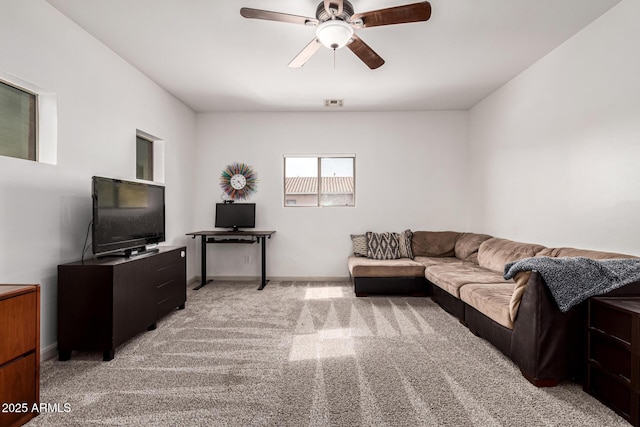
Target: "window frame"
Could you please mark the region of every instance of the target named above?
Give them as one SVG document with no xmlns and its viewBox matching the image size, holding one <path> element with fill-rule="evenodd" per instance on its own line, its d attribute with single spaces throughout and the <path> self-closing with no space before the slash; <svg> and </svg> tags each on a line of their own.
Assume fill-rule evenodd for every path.
<svg viewBox="0 0 640 427">
<path fill-rule="evenodd" d="M 0 85 L 5 86 L 22 93 L 28 96 L 29 100 L 29 117 L 28 130 L 29 136 L 27 140 L 26 149 L 27 153 L 26 157 L 7 154 L 7 153 L 0 152 L 1 156 L 33 161 L 38 161 L 38 94 L 10 82 L 8 82 L 0 78 Z"/>
<path fill-rule="evenodd" d="M 35 124 L 34 128 L 35 134 L 35 152 L 33 157 L 28 159 L 0 154 L 0 159 L 5 159 L 24 160 L 37 163 L 44 163 L 52 165 L 57 165 L 57 98 L 56 94 L 15 76 L 0 70 L 0 81 L 4 84 L 31 95 L 35 95 Z"/>
<path fill-rule="evenodd" d="M 356 153 L 343 153 L 337 154 L 333 153 L 331 154 L 287 154 L 283 155 L 283 207 L 304 208 L 302 207 L 313 208 L 322 208 L 345 207 L 356 208 Z M 316 205 L 304 204 L 297 204 L 294 199 L 294 203 L 287 203 L 287 158 L 315 158 L 317 162 L 317 190 L 315 194 Z M 352 193 L 352 200 L 351 204 L 322 204 L 321 201 L 323 193 L 322 170 L 322 159 L 340 159 L 352 159 L 352 182 L 353 188 Z"/>
<path fill-rule="evenodd" d="M 133 148 L 133 163 L 132 167 L 134 176 L 139 180 L 147 182 L 161 183 L 161 184 L 165 182 L 165 153 L 166 147 L 165 140 L 149 133 L 136 128 L 136 133 L 135 144 L 132 144 Z M 138 138 L 141 138 L 151 142 L 153 151 L 151 160 L 152 166 L 152 180 L 148 180 L 143 178 L 137 178 L 137 142 Z"/>
<path fill-rule="evenodd" d="M 155 177 L 154 172 L 154 142 L 153 140 L 138 133 L 136 135 L 136 179 L 138 179 L 153 182 Z M 142 173 L 139 175 L 138 167 L 141 163 L 139 158 L 140 148 L 140 143 L 144 143 L 146 145 L 142 151 L 146 151 L 146 160 L 145 165 L 143 165 Z M 145 176 L 145 171 L 148 171 L 148 176 Z"/>
</svg>

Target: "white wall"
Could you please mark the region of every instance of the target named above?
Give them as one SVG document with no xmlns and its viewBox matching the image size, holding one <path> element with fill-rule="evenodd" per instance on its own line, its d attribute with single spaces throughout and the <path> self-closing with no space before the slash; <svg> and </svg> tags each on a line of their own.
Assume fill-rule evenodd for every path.
<svg viewBox="0 0 640 427">
<path fill-rule="evenodd" d="M 267 275 L 278 277 L 349 277 L 345 259 L 351 250 L 350 234 L 370 231 L 381 231 L 466 229 L 468 221 L 468 149 L 467 145 L 468 117 L 467 112 L 329 113 L 221 113 L 199 114 L 197 119 L 196 204 L 196 228 L 208 229 L 213 227 L 215 203 L 220 201 L 219 175 L 225 166 L 233 161 L 249 163 L 257 171 L 259 180 L 257 194 L 248 200 L 257 204 L 257 228 L 277 230 L 275 236 L 268 243 Z M 283 208 L 283 154 L 324 154 L 330 153 L 356 153 L 356 207 L 308 208 Z M 260 271 L 258 246 L 226 245 L 222 248 L 211 244 L 208 248 L 209 276 L 258 276 Z M 252 264 L 245 264 L 245 254 L 253 255 Z M 199 248 L 195 240 L 192 246 L 199 254 Z"/>
<path fill-rule="evenodd" d="M 185 233 L 191 230 L 193 223 L 192 207 L 194 198 L 191 190 L 194 177 L 192 166 L 195 147 L 195 114 L 44 1 L 3 0 L 0 4 L 0 70 L 56 93 L 58 105 L 58 165 L 49 165 L 0 156 L 0 283 L 37 283 L 42 286 L 41 315 L 41 342 L 44 350 L 56 343 L 56 316 L 57 264 L 79 260 L 91 214 L 90 179 L 94 175 L 131 179 L 135 178 L 135 137 L 137 128 L 164 139 L 166 148 L 165 179 L 166 186 L 167 244 L 188 244 Z M 189 277 L 193 276 L 197 262 L 190 253 Z"/>
<path fill-rule="evenodd" d="M 568 246 L 625 252 L 640 255 L 639 225 L 640 211 L 640 61 L 640 27 L 636 19 L 640 14 L 640 1 L 625 0 L 495 93 L 474 107 L 470 113 L 470 143 L 473 169 L 471 179 L 473 198 L 470 228 L 502 237 L 554 246 Z"/>
</svg>

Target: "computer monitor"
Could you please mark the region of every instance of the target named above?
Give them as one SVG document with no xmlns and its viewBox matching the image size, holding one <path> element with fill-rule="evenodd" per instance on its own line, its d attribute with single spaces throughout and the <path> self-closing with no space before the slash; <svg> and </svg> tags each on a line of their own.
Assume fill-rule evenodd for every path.
<svg viewBox="0 0 640 427">
<path fill-rule="evenodd" d="M 238 231 L 244 228 L 255 228 L 255 203 L 216 203 L 215 228 L 228 228 L 234 231 Z"/>
</svg>

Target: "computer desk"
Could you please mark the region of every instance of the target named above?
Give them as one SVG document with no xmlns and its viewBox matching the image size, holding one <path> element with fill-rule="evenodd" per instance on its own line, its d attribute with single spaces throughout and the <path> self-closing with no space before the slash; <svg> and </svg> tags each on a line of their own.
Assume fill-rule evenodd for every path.
<svg viewBox="0 0 640 427">
<path fill-rule="evenodd" d="M 193 289 L 198 290 L 207 284 L 213 281 L 213 279 L 206 280 L 207 261 L 206 244 L 221 244 L 242 243 L 246 244 L 261 243 L 261 283 L 258 290 L 262 290 L 268 282 L 266 278 L 266 240 L 271 238 L 275 231 L 253 231 L 255 230 L 239 231 L 208 230 L 185 233 L 195 238 L 200 235 L 201 241 L 201 283 Z"/>
</svg>

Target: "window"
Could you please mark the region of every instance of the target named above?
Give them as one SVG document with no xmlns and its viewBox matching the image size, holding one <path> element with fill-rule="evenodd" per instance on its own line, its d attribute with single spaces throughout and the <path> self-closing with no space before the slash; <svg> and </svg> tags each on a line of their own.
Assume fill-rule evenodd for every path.
<svg viewBox="0 0 640 427">
<path fill-rule="evenodd" d="M 285 177 L 284 188 L 284 206 L 290 207 L 311 206 L 355 206 L 355 155 L 328 155 L 324 156 L 304 155 L 285 155 L 284 160 Z"/>
<path fill-rule="evenodd" d="M 16 158 L 34 161 L 40 163 L 57 164 L 57 99 L 56 95 L 38 86 L 7 73 L 0 71 L 0 156 Z"/>
<path fill-rule="evenodd" d="M 37 99 L 36 95 L 9 84 L 0 81 L 0 155 L 35 161 L 37 158 Z"/>
<path fill-rule="evenodd" d="M 139 179 L 161 183 L 165 183 L 165 141 L 153 135 L 136 128 L 136 169 L 135 174 L 137 179 Z"/>
<path fill-rule="evenodd" d="M 150 181 L 154 181 L 153 166 L 154 160 L 153 145 L 153 141 L 150 140 L 139 135 L 136 135 L 136 178 Z"/>
</svg>

